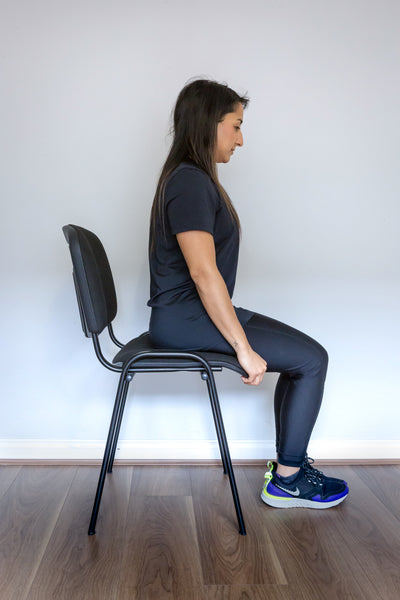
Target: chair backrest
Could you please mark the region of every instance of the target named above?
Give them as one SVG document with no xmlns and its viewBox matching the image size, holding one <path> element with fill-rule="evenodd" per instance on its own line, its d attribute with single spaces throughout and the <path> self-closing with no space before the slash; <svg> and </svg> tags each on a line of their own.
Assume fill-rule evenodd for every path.
<svg viewBox="0 0 400 600">
<path fill-rule="evenodd" d="M 113 321 L 117 312 L 117 301 L 114 283 L 108 259 L 102 244 L 96 235 L 90 231 L 75 225 L 67 225 L 62 228 L 69 246 L 73 265 L 73 275 L 83 330 L 86 336 L 90 337 L 92 333 L 98 334 Z"/>
</svg>

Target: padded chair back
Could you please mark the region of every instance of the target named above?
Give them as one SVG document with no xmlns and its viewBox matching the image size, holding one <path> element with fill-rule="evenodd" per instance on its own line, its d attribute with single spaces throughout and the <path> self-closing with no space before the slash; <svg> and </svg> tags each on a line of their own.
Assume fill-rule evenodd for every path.
<svg viewBox="0 0 400 600">
<path fill-rule="evenodd" d="M 83 331 L 87 337 L 91 337 L 91 333 L 100 334 L 115 318 L 117 311 L 117 302 L 114 282 L 106 253 L 102 244 L 95 234 L 81 227 L 73 225 L 67 225 L 62 228 L 69 246 L 73 265 L 73 275 L 82 324 Z"/>
</svg>

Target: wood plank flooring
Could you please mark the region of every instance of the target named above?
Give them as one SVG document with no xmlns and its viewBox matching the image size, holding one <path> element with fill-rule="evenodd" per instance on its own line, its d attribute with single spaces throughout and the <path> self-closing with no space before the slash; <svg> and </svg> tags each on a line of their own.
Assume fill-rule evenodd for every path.
<svg viewBox="0 0 400 600">
<path fill-rule="evenodd" d="M 236 467 L 235 472 L 247 529 L 247 536 L 239 536 L 228 479 L 219 467 L 118 466 L 107 478 L 95 536 L 88 537 L 87 530 L 99 471 L 98 467 L 12 467 L 0 467 L 0 600 L 347 600 L 400 600 L 400 465 L 390 466 L 358 466 L 322 467 L 327 474 L 338 474 L 349 482 L 351 493 L 344 503 L 335 508 L 323 511 L 300 509 L 272 509 L 260 501 L 264 469 L 252 466 Z"/>
</svg>

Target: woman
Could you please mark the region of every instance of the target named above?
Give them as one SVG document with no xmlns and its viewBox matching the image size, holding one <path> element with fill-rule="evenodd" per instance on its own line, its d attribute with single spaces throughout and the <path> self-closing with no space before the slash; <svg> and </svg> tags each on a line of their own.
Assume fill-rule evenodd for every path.
<svg viewBox="0 0 400 600">
<path fill-rule="evenodd" d="M 185 86 L 177 100 L 174 113 L 174 136 L 171 148 L 161 173 L 152 208 L 149 253 L 151 281 L 151 305 L 150 333 L 153 343 L 158 346 L 178 349 L 207 350 L 236 354 L 239 362 L 249 376 L 241 378 L 246 385 L 260 385 L 267 370 L 280 373 L 274 400 L 276 432 L 277 463 L 270 463 L 261 497 L 266 504 L 278 507 L 304 506 L 314 508 L 328 508 L 341 502 L 348 493 L 347 484 L 340 479 L 328 478 L 312 467 L 312 460 L 307 458 L 307 446 L 320 408 L 328 360 L 326 351 L 315 341 L 301 332 L 270 318 L 232 305 L 231 299 L 234 289 L 238 257 L 240 226 L 238 216 L 227 194 L 218 180 L 216 163 L 227 163 L 237 147 L 244 145 L 241 127 L 248 98 L 240 96 L 226 85 L 206 80 L 196 80 Z"/>
</svg>

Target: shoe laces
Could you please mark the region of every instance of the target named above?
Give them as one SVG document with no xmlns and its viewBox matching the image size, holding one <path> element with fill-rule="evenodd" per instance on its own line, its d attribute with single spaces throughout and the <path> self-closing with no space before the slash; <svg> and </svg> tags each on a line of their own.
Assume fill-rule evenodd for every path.
<svg viewBox="0 0 400 600">
<path fill-rule="evenodd" d="M 303 463 L 303 467 L 307 480 L 316 485 L 323 486 L 324 477 L 323 473 L 314 467 L 313 468 L 314 459 L 309 457 L 307 453 Z"/>
</svg>

